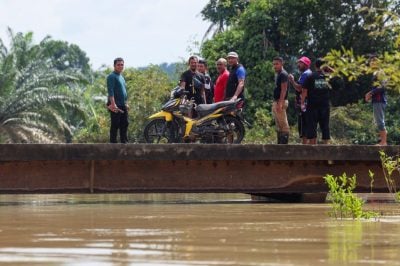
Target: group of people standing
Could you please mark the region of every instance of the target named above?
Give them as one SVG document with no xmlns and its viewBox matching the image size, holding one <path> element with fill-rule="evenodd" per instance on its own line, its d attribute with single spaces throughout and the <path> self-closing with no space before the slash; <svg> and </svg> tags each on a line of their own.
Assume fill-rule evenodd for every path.
<svg viewBox="0 0 400 266">
<path fill-rule="evenodd" d="M 316 61 L 316 71 L 312 72 L 310 68 L 311 64 L 311 60 L 306 57 L 301 57 L 297 63 L 301 74 L 299 80 L 295 81 L 293 75 L 287 73 L 284 68 L 284 60 L 280 57 L 273 58 L 273 66 L 276 73 L 275 78 L 274 100 L 272 107 L 272 112 L 275 120 L 277 131 L 277 144 L 287 144 L 289 140 L 290 128 L 288 122 L 286 111 L 289 105 L 288 98 L 289 83 L 294 87 L 296 95 L 296 101 L 295 105 L 298 115 L 298 126 L 299 134 L 302 139 L 303 144 L 317 144 L 317 126 L 320 126 L 322 133 L 322 141 L 327 144 L 330 138 L 329 125 L 330 108 L 329 105 L 329 90 L 330 88 L 325 71 L 333 71 L 328 67 L 321 68 L 323 63 L 320 59 Z M 182 74 L 179 85 L 187 91 L 189 100 L 193 98 L 196 104 L 213 103 L 225 100 L 235 100 L 238 98 L 244 100 L 244 92 L 246 73 L 245 68 L 239 62 L 239 55 L 235 52 L 229 52 L 226 58 L 221 58 L 216 61 L 216 68 L 219 73 L 214 85 L 207 71 L 207 62 L 195 56 L 191 56 L 188 61 L 189 69 Z M 227 68 L 228 64 L 230 68 L 228 72 Z"/>
<path fill-rule="evenodd" d="M 317 128 L 319 123 L 322 134 L 322 139 L 323 143 L 327 144 L 330 138 L 329 121 L 330 113 L 329 94 L 330 86 L 326 72 L 334 71 L 325 65 L 322 70 L 323 62 L 320 58 L 315 63 L 316 70 L 314 72 L 310 70 L 311 64 L 311 60 L 307 57 L 303 56 L 297 62 L 297 67 L 301 73 L 297 82 L 292 74 L 288 74 L 284 68 L 284 62 L 282 57 L 275 57 L 273 60 L 273 67 L 276 74 L 275 79 L 274 99 L 272 107 L 272 112 L 274 117 L 277 130 L 277 144 L 287 144 L 289 140 L 289 136 L 290 130 L 286 112 L 289 105 L 288 98 L 288 94 L 289 84 L 291 84 L 295 90 L 295 107 L 298 118 L 298 131 L 303 144 L 317 144 Z"/>
<path fill-rule="evenodd" d="M 227 54 L 227 59 L 223 58 L 217 59 L 216 66 L 218 72 L 218 76 L 214 84 L 208 72 L 208 65 L 206 61 L 195 56 L 191 56 L 188 61 L 189 68 L 181 76 L 179 86 L 187 91 L 189 100 L 193 98 L 196 104 L 207 104 L 216 103 L 225 100 L 235 100 L 239 98 L 244 100 L 244 90 L 246 74 L 246 70 L 239 62 L 239 55 L 235 52 L 231 52 Z M 229 63 L 230 71 L 226 70 Z"/>
<path fill-rule="evenodd" d="M 224 57 L 217 60 L 216 65 L 219 75 L 214 85 L 208 71 L 208 66 L 206 61 L 198 58 L 197 56 L 191 56 L 188 61 L 189 68 L 181 76 L 179 86 L 185 89 L 188 93 L 188 99 L 194 99 L 196 104 L 207 104 L 219 102 L 225 100 L 235 100 L 239 98 L 244 100 L 244 88 L 246 73 L 245 69 L 239 62 L 239 55 L 235 52 L 230 52 L 227 56 L 227 61 Z M 127 96 L 126 83 L 122 74 L 124 67 L 124 61 L 121 57 L 114 60 L 114 69 L 112 73 L 108 75 L 107 80 L 108 99 L 107 104 L 111 119 L 110 132 L 110 143 L 117 143 L 118 131 L 121 143 L 128 143 L 127 131 L 129 123 L 128 118 L 129 107 L 127 103 Z M 228 63 L 230 67 L 230 73 L 227 69 Z"/>
<path fill-rule="evenodd" d="M 277 144 L 287 144 L 290 130 L 287 118 L 286 111 L 288 107 L 288 89 L 290 83 L 295 90 L 295 107 L 298 118 L 298 132 L 303 144 L 317 144 L 317 130 L 318 124 L 321 131 L 322 138 L 321 139 L 323 144 L 328 144 L 330 137 L 330 130 L 329 126 L 330 114 L 330 92 L 331 88 L 329 76 L 334 70 L 330 67 L 321 59 L 315 60 L 315 71 L 311 71 L 311 60 L 307 57 L 303 56 L 297 60 L 297 66 L 301 74 L 296 82 L 293 75 L 286 72 L 283 66 L 285 61 L 280 57 L 273 58 L 273 67 L 276 73 L 275 78 L 274 100 L 272 107 L 272 112 L 274 116 L 277 130 Z M 382 84 L 378 86 L 375 82 L 371 90 L 365 96 L 366 101 L 372 101 L 374 119 L 379 131 L 380 141 L 377 145 L 387 145 L 387 133 L 385 125 L 385 118 L 384 113 L 387 103 L 385 88 Z M 373 64 L 377 59 L 371 56 L 369 64 Z"/>
<path fill-rule="evenodd" d="M 317 59 L 315 63 L 315 71 L 311 71 L 311 60 L 304 56 L 297 60 L 297 66 L 301 74 L 297 82 L 292 74 L 288 74 L 284 67 L 284 60 L 280 57 L 275 57 L 272 62 L 275 73 L 275 85 L 273 96 L 272 113 L 276 124 L 278 144 L 288 144 L 290 132 L 287 116 L 289 83 L 295 89 L 295 107 L 298 118 L 298 132 L 303 144 L 317 144 L 317 128 L 319 124 L 322 135 L 322 143 L 328 144 L 330 137 L 329 121 L 330 117 L 330 106 L 329 97 L 331 86 L 329 82 L 329 73 L 335 71 L 325 64 L 322 59 Z M 246 74 L 246 70 L 239 62 L 239 55 L 235 52 L 229 52 L 226 58 L 221 58 L 216 61 L 216 68 L 218 72 L 218 76 L 214 84 L 209 74 L 207 62 L 195 56 L 191 56 L 188 61 L 189 68 L 181 76 L 179 86 L 187 91 L 189 99 L 194 99 L 196 104 L 209 104 L 227 100 L 235 100 L 239 98 L 244 102 L 244 93 Z M 127 95 L 126 84 L 122 74 L 124 67 L 124 60 L 117 57 L 114 61 L 114 70 L 107 78 L 108 100 L 107 105 L 111 115 L 110 138 L 110 143 L 117 143 L 118 129 L 121 143 L 127 143 L 128 115 L 129 107 L 127 103 Z M 380 145 L 387 145 L 387 136 L 384 118 L 384 111 L 387 101 L 384 87 L 376 86 L 364 96 L 366 101 L 372 100 L 373 105 L 374 117 L 380 133 Z"/>
</svg>

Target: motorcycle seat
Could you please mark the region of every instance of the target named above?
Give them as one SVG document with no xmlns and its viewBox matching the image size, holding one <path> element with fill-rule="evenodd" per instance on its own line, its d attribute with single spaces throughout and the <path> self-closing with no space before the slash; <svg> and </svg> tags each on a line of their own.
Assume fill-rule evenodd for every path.
<svg viewBox="0 0 400 266">
<path fill-rule="evenodd" d="M 219 108 L 235 104 L 235 102 L 231 101 L 221 101 L 221 102 L 210 104 L 201 104 L 196 106 L 198 107 L 195 108 L 197 112 L 203 112 L 205 113 L 213 111 Z"/>
</svg>

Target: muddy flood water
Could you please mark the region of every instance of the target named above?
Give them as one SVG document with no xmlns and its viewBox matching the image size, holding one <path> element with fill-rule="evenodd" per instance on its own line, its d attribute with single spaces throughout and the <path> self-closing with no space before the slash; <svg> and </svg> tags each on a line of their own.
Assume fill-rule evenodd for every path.
<svg viewBox="0 0 400 266">
<path fill-rule="evenodd" d="M 251 203 L 249 196 L 237 194 L 178 194 L 140 194 L 138 195 L 0 195 L 0 265 L 400 265 L 400 216 L 390 214 L 390 210 L 399 210 L 400 204 L 379 204 L 368 206 L 373 209 L 386 210 L 389 214 L 376 220 L 360 221 L 332 219 L 327 215 L 329 204 L 283 204 Z"/>
</svg>

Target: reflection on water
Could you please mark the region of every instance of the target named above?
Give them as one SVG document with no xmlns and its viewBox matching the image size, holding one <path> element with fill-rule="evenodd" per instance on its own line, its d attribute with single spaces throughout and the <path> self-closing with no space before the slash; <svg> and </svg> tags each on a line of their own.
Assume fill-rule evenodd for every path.
<svg viewBox="0 0 400 266">
<path fill-rule="evenodd" d="M 327 212 L 330 206 L 322 204 L 252 204 L 248 195 L 216 194 L 155 194 L 125 195 L 32 195 L 0 196 L 0 264 L 31 265 L 35 263 L 39 265 L 217 265 L 343 265 L 347 264 L 370 265 L 382 264 L 393 265 L 400 265 L 400 218 L 395 216 L 382 218 L 378 221 L 353 221 L 349 220 L 337 221 L 328 217 Z M 397 209 L 398 205 L 384 204 L 385 208 Z"/>
<path fill-rule="evenodd" d="M 162 194 L 83 194 L 79 195 L 75 194 L 64 194 L 60 195 L 50 194 L 26 195 L 0 195 L 0 205 L 23 205 L 27 204 L 34 205 L 38 205 L 71 204 L 134 204 L 146 203 L 151 204 L 177 203 L 181 204 L 208 203 L 222 203 L 227 202 L 231 203 L 238 202 L 251 202 L 251 196 L 244 194 L 227 194 L 204 193 L 199 194 L 195 193 L 187 194 L 182 193 L 178 194 L 170 193 L 164 193 Z"/>
<path fill-rule="evenodd" d="M 356 261 L 359 259 L 358 255 L 362 246 L 362 242 L 363 222 L 359 221 L 346 221 L 333 225 L 332 228 L 328 231 L 329 251 L 329 261 L 332 262 L 342 263 L 350 261 Z M 369 224 L 368 222 L 363 224 Z"/>
</svg>

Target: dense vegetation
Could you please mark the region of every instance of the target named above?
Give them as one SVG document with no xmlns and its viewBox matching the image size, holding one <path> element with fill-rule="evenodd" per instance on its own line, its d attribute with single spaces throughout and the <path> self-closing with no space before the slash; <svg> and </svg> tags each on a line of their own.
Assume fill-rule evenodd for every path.
<svg viewBox="0 0 400 266">
<path fill-rule="evenodd" d="M 376 130 L 372 125 L 372 108 L 362 98 L 371 85 L 371 74 L 366 63 L 368 53 L 380 54 L 385 77 L 391 77 L 389 103 L 387 111 L 388 140 L 390 144 L 400 144 L 400 120 L 398 116 L 400 105 L 398 94 L 399 89 L 400 39 L 398 21 L 400 1 L 368 0 L 344 0 L 308 0 L 304 1 L 284 0 L 210 0 L 201 12 L 204 19 L 210 22 L 210 27 L 198 54 L 213 63 L 220 57 L 224 57 L 231 50 L 237 51 L 248 72 L 246 87 L 247 99 L 246 119 L 254 126 L 246 132 L 245 143 L 275 143 L 274 125 L 271 113 L 272 96 L 274 77 L 271 59 L 277 55 L 284 57 L 288 71 L 298 75 L 296 68 L 296 59 L 301 55 L 306 55 L 313 59 L 328 56 L 340 76 L 335 78 L 331 98 L 332 105 L 331 124 L 333 143 L 371 144 L 376 142 Z M 37 44 L 33 43 L 32 32 L 15 34 L 9 28 L 9 46 L 0 39 L 0 143 L 41 142 L 108 142 L 109 116 L 105 106 L 106 96 L 105 77 L 112 69 L 105 69 L 94 72 L 90 67 L 86 54 L 78 46 L 46 37 Z M 158 110 L 169 95 L 169 91 L 175 85 L 182 69 L 182 63 L 165 64 L 138 69 L 126 69 L 124 73 L 128 86 L 128 95 L 131 108 L 130 115 L 129 137 L 131 142 L 142 142 L 142 129 L 148 115 Z M 289 121 L 292 126 L 291 142 L 297 142 L 297 136 L 293 106 L 293 93 L 290 93 Z M 211 63 L 211 75 L 216 76 L 214 67 Z"/>
<path fill-rule="evenodd" d="M 237 51 L 248 72 L 246 92 L 248 101 L 247 117 L 255 127 L 247 133 L 247 142 L 271 142 L 274 138 L 273 133 L 273 122 L 271 116 L 272 93 L 274 86 L 273 72 L 271 59 L 278 54 L 286 60 L 285 68 L 290 72 L 297 74 L 295 60 L 303 54 L 314 60 L 318 57 L 324 57 L 333 50 L 350 50 L 353 56 L 343 62 L 344 52 L 330 59 L 343 64 L 334 64 L 340 74 L 341 78 L 335 78 L 331 98 L 333 109 L 331 117 L 333 143 L 349 143 L 370 144 L 376 142 L 376 129 L 371 126 L 373 120 L 371 106 L 363 101 L 363 97 L 371 85 L 371 73 L 358 71 L 356 78 L 349 77 L 348 68 L 366 68 L 366 59 L 357 61 L 358 65 L 354 64 L 355 58 L 372 53 L 389 54 L 399 50 L 396 45 L 398 34 L 394 29 L 399 22 L 392 18 L 399 14 L 399 1 L 368 1 L 362 0 L 352 1 L 321 0 L 305 1 L 283 0 L 278 1 L 264 0 L 222 0 L 218 1 L 210 1 L 209 5 L 203 9 L 202 14 L 213 23 L 225 24 L 224 31 L 218 31 L 213 38 L 204 42 L 200 54 L 212 62 L 232 50 Z M 399 143 L 399 120 L 397 115 L 399 108 L 398 91 L 392 89 L 388 109 L 386 113 L 390 144 Z M 289 106 L 289 121 L 292 126 L 292 136 L 296 139 L 295 116 L 293 108 L 293 93 L 290 94 L 291 108 Z M 398 74 L 399 65 L 393 65 L 396 60 L 391 57 L 391 71 L 388 75 Z M 387 11 L 391 12 L 392 19 L 382 14 Z M 227 21 L 218 21 L 224 17 Z"/>
<path fill-rule="evenodd" d="M 9 29 L 10 44 L 8 49 L 0 39 L 0 142 L 68 142 L 72 140 L 74 131 L 80 124 L 83 118 L 84 108 L 77 97 L 81 92 L 82 86 L 88 82 L 89 73 L 88 60 L 83 52 L 76 46 L 59 41 L 55 41 L 48 37 L 44 39 L 38 44 L 33 43 L 33 33 L 24 34 L 20 33 L 15 34 Z"/>
</svg>

